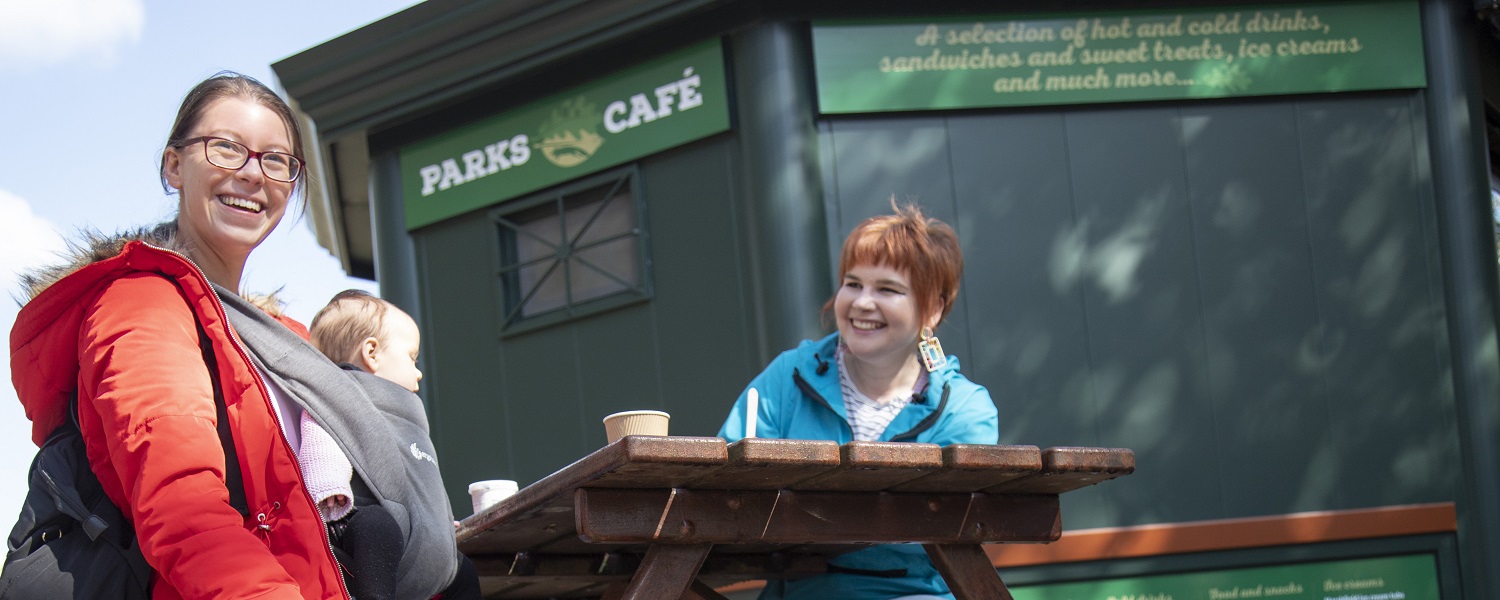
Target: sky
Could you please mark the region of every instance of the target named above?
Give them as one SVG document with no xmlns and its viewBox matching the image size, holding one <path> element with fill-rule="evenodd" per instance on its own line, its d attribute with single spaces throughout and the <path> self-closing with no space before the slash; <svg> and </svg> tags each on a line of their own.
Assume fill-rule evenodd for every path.
<svg viewBox="0 0 1500 600">
<path fill-rule="evenodd" d="M 239 71 L 281 90 L 269 65 L 416 4 L 411 0 L 263 0 L 252 3 L 192 2 L 185 0 L 0 0 L 0 325 L 8 340 L 0 348 L 0 437 L 0 531 L 9 532 L 26 492 L 26 474 L 36 449 L 30 440 L 30 426 L 10 384 L 9 333 L 18 309 L 17 272 L 58 261 L 56 253 L 83 228 L 110 232 L 159 222 L 173 216 L 176 198 L 164 193 L 156 170 L 164 141 L 183 95 L 198 82 L 222 70 Z M 250 258 L 242 287 L 252 292 L 280 291 L 289 314 L 306 324 L 334 293 L 352 287 L 376 292 L 374 282 L 346 277 L 337 260 L 314 241 L 308 216 L 300 218 L 290 208 L 286 219 Z"/>
</svg>

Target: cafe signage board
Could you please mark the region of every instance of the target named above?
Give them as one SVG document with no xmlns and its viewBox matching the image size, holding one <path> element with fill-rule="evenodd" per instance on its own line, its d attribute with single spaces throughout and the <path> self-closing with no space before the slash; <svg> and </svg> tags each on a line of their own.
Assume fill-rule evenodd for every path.
<svg viewBox="0 0 1500 600">
<path fill-rule="evenodd" d="M 1426 86 L 1419 12 L 1415 0 L 1374 1 L 1251 7 L 1098 12 L 957 21 L 951 20 L 814 24 L 814 58 L 820 110 L 826 114 L 1138 101 L 1417 88 Z"/>
<path fill-rule="evenodd" d="M 729 129 L 727 86 L 721 42 L 713 40 L 486 119 L 478 123 L 407 146 L 400 151 L 400 171 L 407 229 L 416 229 L 450 217 L 624 163 Z"/>
<path fill-rule="evenodd" d="M 1286 600 L 1309 598 L 1325 600 L 1440 600 L 1435 557 L 1431 554 L 1408 555 L 1187 573 L 1031 586 L 1013 586 L 1011 590 L 1015 600 Z"/>
</svg>

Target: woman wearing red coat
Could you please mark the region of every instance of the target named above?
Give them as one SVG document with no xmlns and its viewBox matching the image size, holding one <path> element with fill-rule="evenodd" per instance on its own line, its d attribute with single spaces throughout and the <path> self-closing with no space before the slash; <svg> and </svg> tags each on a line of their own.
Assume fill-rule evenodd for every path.
<svg viewBox="0 0 1500 600">
<path fill-rule="evenodd" d="M 176 221 L 121 237 L 92 239 L 72 265 L 29 278 L 32 297 L 18 316 L 11 337 L 13 379 L 39 444 L 66 419 L 70 399 L 75 391 L 89 460 L 105 491 L 133 523 L 144 554 L 155 571 L 153 598 L 348 598 L 317 509 L 304 488 L 293 449 L 296 429 L 301 409 L 262 375 L 230 326 L 214 285 L 238 291 L 246 260 L 282 218 L 302 176 L 301 134 L 288 105 L 262 83 L 240 75 L 222 74 L 201 83 L 184 99 L 161 159 L 163 184 L 180 195 Z M 241 472 L 248 514 L 243 516 L 230 504 L 215 402 L 216 393 L 225 405 Z M 97 160 L 114 160 L 106 143 Z"/>
</svg>

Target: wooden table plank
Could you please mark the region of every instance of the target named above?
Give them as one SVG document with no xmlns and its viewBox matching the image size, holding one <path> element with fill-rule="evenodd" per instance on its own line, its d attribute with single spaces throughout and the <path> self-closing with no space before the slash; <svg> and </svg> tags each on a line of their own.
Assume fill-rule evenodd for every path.
<svg viewBox="0 0 1500 600">
<path fill-rule="evenodd" d="M 584 489 L 577 491 L 579 537 L 590 543 L 699 543 L 734 544 L 757 543 L 808 544 L 938 543 L 1020 541 L 1042 542 L 1055 540 L 1060 533 L 1059 501 L 1055 495 L 994 496 L 983 494 L 912 494 L 781 491 L 647 490 Z"/>
<path fill-rule="evenodd" d="M 724 555 L 735 556 L 739 555 L 810 554 L 799 550 L 805 544 L 767 543 L 744 543 L 746 544 L 724 545 L 715 548 L 715 555 Z M 829 554 L 827 553 L 810 553 L 814 554 Z"/>
<path fill-rule="evenodd" d="M 1000 494 L 1060 494 L 1129 474 L 1135 470 L 1135 458 L 1132 450 L 1121 448 L 1101 448 L 1055 447 L 1042 451 L 1042 468 L 1040 472 L 1019 478 L 984 489 L 985 493 Z"/>
<path fill-rule="evenodd" d="M 617 466 L 588 480 L 588 487 L 625 488 L 678 487 L 694 479 L 703 477 L 707 467 L 724 465 L 728 459 L 726 442 L 718 437 L 646 436 L 627 436 L 595 453 L 608 455 L 614 447 L 619 446 Z"/>
<path fill-rule="evenodd" d="M 807 491 L 833 491 L 862 492 L 881 491 L 938 470 L 943 466 L 942 449 L 934 444 L 851 441 L 840 447 L 841 461 L 838 466 L 822 474 L 791 485 L 789 489 Z"/>
<path fill-rule="evenodd" d="M 750 492 L 676 489 L 672 490 L 618 490 L 585 488 L 578 490 L 575 502 L 578 507 L 577 528 L 580 538 L 591 543 L 647 543 L 668 540 L 674 543 L 702 543 L 715 539 L 727 542 L 755 541 L 765 527 L 766 520 L 778 501 L 777 491 Z"/>
<path fill-rule="evenodd" d="M 1036 446 L 1016 445 L 954 444 L 942 448 L 943 468 L 918 478 L 889 488 L 893 492 L 973 492 L 1039 472 L 1043 469 L 1040 450 Z"/>
<path fill-rule="evenodd" d="M 550 498 L 520 497 L 520 492 L 482 513 L 461 520 L 457 535 L 460 551 L 469 555 L 506 554 L 545 546 L 561 540 L 576 539 L 576 533 L 571 495 Z"/>
<path fill-rule="evenodd" d="M 1061 522 L 1060 500 L 1058 495 L 998 495 L 975 493 L 958 540 L 965 543 L 1032 542 L 1048 543 L 1060 539 L 1062 531 Z"/>
<path fill-rule="evenodd" d="M 574 555 L 538 554 L 529 552 L 517 553 L 509 557 L 494 555 L 472 557 L 476 569 L 499 576 L 518 578 L 538 577 L 542 578 L 577 575 L 600 576 L 619 576 L 622 580 L 638 569 L 644 549 L 637 553 L 598 552 L 585 555 Z"/>
<path fill-rule="evenodd" d="M 836 442 L 825 440 L 799 440 L 747 438 L 728 446 L 728 461 L 724 467 L 688 483 L 685 487 L 696 489 L 724 489 L 769 490 L 780 489 L 808 479 L 839 466 L 841 459 L 840 447 Z"/>
<path fill-rule="evenodd" d="M 836 543 L 884 543 L 954 541 L 988 533 L 987 529 L 979 527 L 965 528 L 965 521 L 976 507 L 970 494 L 931 495 L 855 494 L 782 491 L 778 509 L 770 518 L 761 537 L 763 541 L 799 542 L 813 544 Z M 997 521 L 1008 520 L 1008 515 L 985 513 Z M 1023 529 L 1026 524 L 1017 522 L 1014 529 Z"/>
<path fill-rule="evenodd" d="M 477 570 L 486 574 L 481 577 L 489 589 L 567 578 L 596 582 L 619 581 L 623 586 L 640 565 L 647 548 L 642 544 L 638 552 L 588 555 L 529 555 L 521 560 L 493 556 L 472 557 Z M 773 578 L 799 578 L 825 573 L 827 569 L 826 557 L 816 554 L 767 554 L 755 555 L 721 554 L 716 547 L 698 571 L 698 579 L 717 587 L 742 581 Z"/>
<path fill-rule="evenodd" d="M 548 542 L 534 547 L 534 551 L 540 553 L 565 555 L 594 554 L 607 552 L 636 551 L 645 551 L 643 546 L 627 544 L 591 544 L 579 538 L 575 529 L 571 535 Z"/>
</svg>

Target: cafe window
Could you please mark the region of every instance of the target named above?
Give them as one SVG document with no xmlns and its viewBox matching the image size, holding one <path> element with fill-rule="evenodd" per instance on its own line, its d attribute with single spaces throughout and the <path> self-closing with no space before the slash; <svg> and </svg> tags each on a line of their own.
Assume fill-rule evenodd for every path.
<svg viewBox="0 0 1500 600">
<path fill-rule="evenodd" d="M 499 240 L 499 276 L 503 306 L 503 332 L 513 332 L 561 322 L 649 298 L 647 265 L 642 214 L 636 183 L 638 176 L 633 167 L 578 181 L 548 192 L 506 204 L 491 212 Z"/>
</svg>

